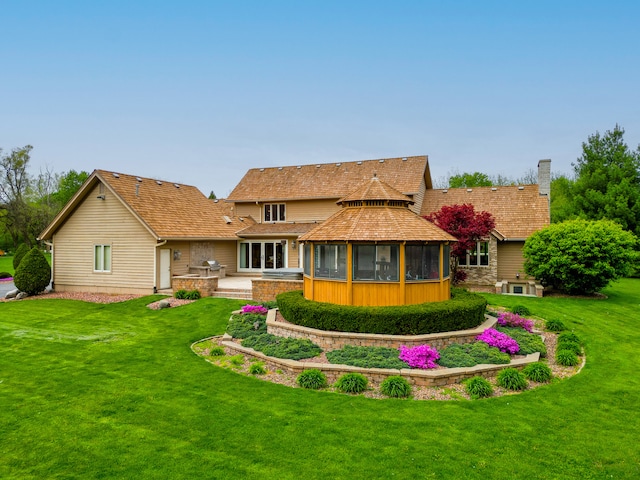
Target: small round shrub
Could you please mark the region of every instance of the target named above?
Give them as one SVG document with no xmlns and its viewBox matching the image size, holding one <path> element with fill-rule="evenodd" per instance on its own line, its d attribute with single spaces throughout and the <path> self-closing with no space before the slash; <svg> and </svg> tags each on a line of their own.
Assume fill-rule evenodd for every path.
<svg viewBox="0 0 640 480">
<path fill-rule="evenodd" d="M 14 276 L 14 283 L 16 288 L 31 295 L 35 295 L 41 293 L 49 284 L 51 280 L 51 269 L 44 255 L 38 247 L 34 247 L 26 253 L 20 262 Z"/>
<path fill-rule="evenodd" d="M 575 342 L 571 341 L 564 341 L 566 342 L 558 343 L 557 350 L 563 350 L 570 351 L 577 355 L 577 356 L 581 356 L 582 352 L 582 350 L 579 344 Z"/>
<path fill-rule="evenodd" d="M 544 363 L 537 362 L 528 365 L 523 369 L 523 373 L 528 380 L 540 383 L 545 383 L 550 381 L 552 377 L 552 372 L 550 368 Z"/>
<path fill-rule="evenodd" d="M 511 390 L 517 391 L 524 390 L 527 386 L 527 380 L 524 374 L 518 370 L 514 368 L 506 368 L 499 373 L 497 377 L 497 384 L 502 387 Z"/>
<path fill-rule="evenodd" d="M 215 346 L 211 348 L 209 353 L 211 357 L 212 356 L 223 356 L 225 353 L 225 351 L 223 347 L 219 346 Z"/>
<path fill-rule="evenodd" d="M 479 376 L 476 376 L 469 379 L 464 382 L 466 391 L 471 397 L 473 399 L 483 398 L 491 396 L 493 393 L 493 388 L 490 382 L 484 378 Z"/>
<path fill-rule="evenodd" d="M 523 305 L 516 305 L 512 307 L 510 311 L 515 314 L 522 316 L 527 316 L 531 315 L 529 308 Z"/>
<path fill-rule="evenodd" d="M 310 369 L 302 372 L 297 378 L 297 382 L 301 387 L 309 389 L 318 389 L 323 388 L 327 386 L 327 382 L 326 375 L 319 370 L 315 369 Z"/>
<path fill-rule="evenodd" d="M 249 367 L 249 373 L 253 375 L 263 375 L 267 372 L 262 362 L 255 362 L 257 363 L 252 363 Z"/>
<path fill-rule="evenodd" d="M 397 398 L 404 398 L 408 397 L 411 393 L 411 386 L 405 378 L 401 376 L 388 376 L 382 383 L 380 388 L 382 393 L 388 397 Z"/>
<path fill-rule="evenodd" d="M 561 320 L 554 319 L 550 319 L 545 322 L 546 329 L 549 331 L 556 332 L 561 332 L 565 330 L 566 330 L 566 326 L 564 324 Z"/>
<path fill-rule="evenodd" d="M 360 393 L 366 390 L 368 383 L 368 379 L 363 375 L 359 373 L 347 373 L 342 376 L 336 381 L 335 386 L 337 389 L 344 393 Z"/>
<path fill-rule="evenodd" d="M 556 361 L 559 365 L 566 366 L 574 366 L 578 365 L 579 360 L 577 355 L 573 351 L 567 350 L 558 350 L 556 353 Z"/>
<path fill-rule="evenodd" d="M 560 334 L 559 333 L 557 341 L 559 345 L 565 342 L 573 342 L 579 344 L 581 344 L 579 337 L 575 334 L 571 332 L 564 332 Z"/>
<path fill-rule="evenodd" d="M 29 250 L 29 248 L 26 244 L 22 243 L 17 247 L 12 260 L 14 271 L 17 270 L 17 269 L 23 258 Z"/>
</svg>

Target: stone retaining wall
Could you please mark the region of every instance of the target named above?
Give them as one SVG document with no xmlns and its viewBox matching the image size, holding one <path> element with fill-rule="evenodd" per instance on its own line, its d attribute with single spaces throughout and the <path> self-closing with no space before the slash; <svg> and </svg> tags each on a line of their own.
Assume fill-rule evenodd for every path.
<svg viewBox="0 0 640 480">
<path fill-rule="evenodd" d="M 252 279 L 252 299 L 258 302 L 274 301 L 278 294 L 295 290 L 302 290 L 303 286 L 303 280 L 290 280 L 268 279 Z"/>
<path fill-rule="evenodd" d="M 500 370 L 509 367 L 515 368 L 520 370 L 530 363 L 539 361 L 539 352 L 521 358 L 513 359 L 510 364 L 496 365 L 477 365 L 473 367 L 459 368 L 443 368 L 430 370 L 414 369 L 386 369 L 364 368 L 335 364 L 317 363 L 312 360 L 304 361 L 299 361 L 270 357 L 260 352 L 242 346 L 232 341 L 230 336 L 225 335 L 221 344 L 235 354 L 243 354 L 264 361 L 269 370 L 282 370 L 293 375 L 298 375 L 305 370 L 314 369 L 322 371 L 327 377 L 328 383 L 333 383 L 344 374 L 354 372 L 364 374 L 372 384 L 378 385 L 390 376 L 399 375 L 403 377 L 411 384 L 415 386 L 441 386 L 459 383 L 474 376 L 481 376 L 485 378 L 491 378 L 496 376 Z"/>
<path fill-rule="evenodd" d="M 201 276 L 184 275 L 186 276 L 177 276 L 172 278 L 172 288 L 174 292 L 180 290 L 188 290 L 186 291 L 198 290 L 202 297 L 212 296 L 218 287 L 218 276 L 199 277 Z"/>
<path fill-rule="evenodd" d="M 476 336 L 480 335 L 485 329 L 494 327 L 497 321 L 495 317 L 485 315 L 486 321 L 474 329 L 419 335 L 386 335 L 328 331 L 315 329 L 292 324 L 278 320 L 279 314 L 276 308 L 268 312 L 266 323 L 268 333 L 278 336 L 296 338 L 307 338 L 325 350 L 331 350 L 342 349 L 345 345 L 360 346 L 380 346 L 392 348 L 398 348 L 402 345 L 413 346 L 426 344 L 439 350 L 444 348 L 454 343 L 464 344 L 473 342 Z"/>
</svg>

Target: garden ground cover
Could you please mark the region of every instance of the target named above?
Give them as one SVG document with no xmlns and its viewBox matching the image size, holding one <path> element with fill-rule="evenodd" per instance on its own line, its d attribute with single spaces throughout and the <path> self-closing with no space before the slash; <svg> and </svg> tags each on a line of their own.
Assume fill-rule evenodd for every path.
<svg viewBox="0 0 640 480">
<path fill-rule="evenodd" d="M 150 311 L 145 305 L 160 297 L 148 297 L 115 304 L 93 304 L 69 300 L 41 300 L 1 303 L 0 313 L 0 478 L 299 478 L 301 474 L 308 478 L 549 478 L 634 478 L 640 476 L 640 457 L 635 420 L 640 409 L 640 380 L 635 359 L 640 335 L 637 310 L 640 305 L 640 280 L 625 280 L 604 291 L 608 299 L 532 298 L 486 295 L 491 305 L 525 304 L 535 316 L 560 319 L 583 340 L 588 363 L 578 376 L 516 395 L 476 401 L 449 401 L 376 400 L 333 393 L 293 389 L 236 374 L 203 361 L 188 348 L 193 341 L 223 332 L 231 312 L 245 302 L 206 298 L 183 307 Z"/>
</svg>

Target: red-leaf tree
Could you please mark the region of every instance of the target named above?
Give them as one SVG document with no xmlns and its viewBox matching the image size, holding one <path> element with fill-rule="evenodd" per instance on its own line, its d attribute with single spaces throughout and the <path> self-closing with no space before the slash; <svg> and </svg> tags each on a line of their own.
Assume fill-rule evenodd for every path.
<svg viewBox="0 0 640 480">
<path fill-rule="evenodd" d="M 487 237 L 491 231 L 495 226 L 495 220 L 492 214 L 486 211 L 476 212 L 472 204 L 443 206 L 440 210 L 424 217 L 439 227 L 457 238 L 458 242 L 454 243 L 451 249 L 451 270 L 454 284 L 460 283 L 466 279 L 466 272 L 458 269 L 460 257 L 466 256 L 467 251 L 475 248 L 477 242 Z"/>
</svg>

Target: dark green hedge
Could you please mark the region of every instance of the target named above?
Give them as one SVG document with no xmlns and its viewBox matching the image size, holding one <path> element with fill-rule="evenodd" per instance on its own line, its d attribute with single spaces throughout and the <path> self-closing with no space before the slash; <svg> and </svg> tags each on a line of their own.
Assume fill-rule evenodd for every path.
<svg viewBox="0 0 640 480">
<path fill-rule="evenodd" d="M 324 330 L 348 332 L 402 335 L 415 335 L 467 329 L 476 327 L 484 321 L 484 313 L 487 302 L 482 296 L 460 289 L 453 289 L 451 300 L 414 305 L 383 307 L 346 306 L 305 300 L 301 291 L 285 292 L 277 296 L 277 302 L 281 313 L 286 320 L 297 325 Z"/>
</svg>

